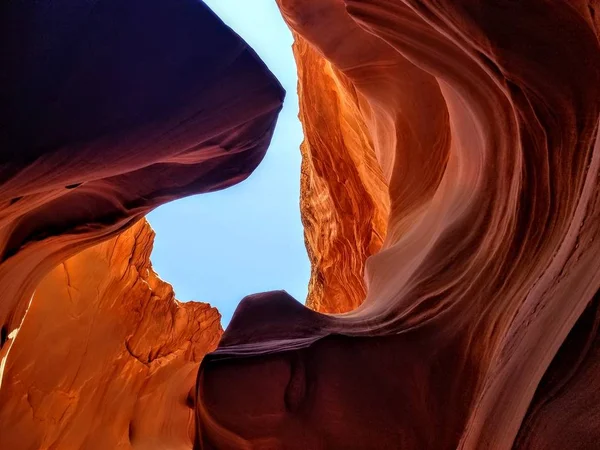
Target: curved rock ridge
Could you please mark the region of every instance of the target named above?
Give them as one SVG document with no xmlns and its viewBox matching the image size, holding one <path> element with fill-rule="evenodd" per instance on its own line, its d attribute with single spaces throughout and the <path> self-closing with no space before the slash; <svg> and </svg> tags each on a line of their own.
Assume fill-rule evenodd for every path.
<svg viewBox="0 0 600 450">
<path fill-rule="evenodd" d="M 1 449 L 76 449 L 191 448 L 193 436 L 192 398 L 188 396 L 194 384 L 198 365 L 204 355 L 215 348 L 222 332 L 219 313 L 208 304 L 192 302 L 180 303 L 175 299 L 172 287 L 160 279 L 152 269 L 150 262 L 154 233 L 144 219 L 116 237 L 87 249 L 57 266 L 38 285 L 29 308 L 5 364 L 0 397 Z"/>
<path fill-rule="evenodd" d="M 158 205 L 183 196 L 222 189 L 245 179 L 261 161 L 269 144 L 284 95 L 282 87 L 253 51 L 202 3 L 194 0 L 119 1 L 115 0 L 50 2 L 26 1 L 3 3 L 0 7 L 0 66 L 3 72 L 0 93 L 0 287 L 3 294 L 0 303 L 0 360 L 7 357 L 36 287 L 50 270 L 70 257 L 127 229 Z"/>
<path fill-rule="evenodd" d="M 358 307 L 365 298 L 364 277 L 364 264 L 367 258 L 379 250 L 385 237 L 389 210 L 389 195 L 360 106 L 364 100 L 346 75 L 330 63 L 300 36 L 295 34 L 294 52 L 298 69 L 298 90 L 300 106 L 300 119 L 303 125 L 305 139 L 300 147 L 302 155 L 301 186 L 301 211 L 307 249 L 311 263 L 311 275 L 306 305 L 321 312 L 338 313 L 350 311 Z"/>
<path fill-rule="evenodd" d="M 526 0 L 516 1 L 392 0 L 278 0 L 284 18 L 299 37 L 295 48 L 301 75 L 302 117 L 306 131 L 305 158 L 330 160 L 323 178 L 336 181 L 313 186 L 313 210 L 319 197 L 336 210 L 323 216 L 336 223 L 312 225 L 314 230 L 341 227 L 344 204 L 333 202 L 330 188 L 348 171 L 344 152 L 334 161 L 322 139 L 339 129 L 338 104 L 355 105 L 360 115 L 351 127 L 374 152 L 389 192 L 389 216 L 383 248 L 365 262 L 366 299 L 354 312 L 328 316 L 307 309 L 281 291 L 251 296 L 240 304 L 216 351 L 204 359 L 197 379 L 197 449 L 531 449 L 596 448 L 600 438 L 598 395 L 598 302 L 593 300 L 600 286 L 600 184 L 600 61 L 598 1 Z M 313 256 L 343 254 L 342 248 L 320 242 L 309 228 L 307 238 Z M 332 96 L 322 73 L 327 63 L 344 86 Z M 335 311 L 313 286 L 315 307 Z M 344 307 L 361 302 L 354 287 Z M 346 261 L 356 277 L 361 265 Z M 357 259 L 367 256 L 363 246 L 357 248 Z M 335 285 L 343 276 L 326 277 Z M 331 100 L 326 104 L 315 99 L 322 95 Z M 354 225 L 368 219 L 356 215 Z"/>
</svg>

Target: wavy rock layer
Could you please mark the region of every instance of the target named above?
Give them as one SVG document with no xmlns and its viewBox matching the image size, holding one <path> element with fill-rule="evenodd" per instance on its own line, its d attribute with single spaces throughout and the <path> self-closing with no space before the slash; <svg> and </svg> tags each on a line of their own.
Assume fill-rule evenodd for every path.
<svg viewBox="0 0 600 450">
<path fill-rule="evenodd" d="M 311 261 L 311 276 L 306 305 L 321 312 L 338 313 L 350 311 L 358 307 L 365 298 L 364 277 L 364 264 L 367 257 L 379 251 L 385 236 L 389 211 L 389 195 L 360 106 L 364 101 L 346 75 L 331 64 L 300 36 L 296 34 L 293 48 L 298 69 L 299 81 L 300 118 L 303 125 L 305 139 L 301 145 L 302 159 L 301 182 L 301 210 L 307 250 Z"/>
<path fill-rule="evenodd" d="M 600 61 L 598 1 L 527 1 L 379 0 L 278 0 L 285 19 L 301 39 L 296 47 L 301 73 L 315 73 L 315 91 L 301 83 L 304 122 L 311 159 L 331 157 L 314 143 L 329 133 L 328 123 L 315 116 L 332 117 L 335 131 L 341 121 L 335 111 L 341 103 L 359 106 L 356 133 L 372 146 L 389 192 L 389 219 L 382 249 L 366 261 L 366 299 L 356 311 L 342 315 L 323 315 L 307 309 L 281 291 L 252 296 L 242 301 L 216 351 L 203 360 L 197 386 L 198 448 L 211 449 L 365 449 L 532 449 L 595 448 L 600 440 L 597 334 L 599 304 L 593 300 L 600 287 L 600 182 Z M 323 86 L 322 61 L 305 48 L 307 42 L 343 78 L 326 111 L 308 108 L 318 95 L 331 95 Z M 318 243 L 308 231 L 313 257 L 344 252 Z M 339 180 L 348 168 L 331 164 L 323 178 Z M 324 216 L 335 224 L 318 225 L 325 230 L 343 226 L 334 201 L 335 211 Z M 345 307 L 360 302 L 354 287 Z M 322 298 L 314 303 L 335 311 Z M 357 261 L 368 253 L 359 245 Z M 361 265 L 350 261 L 354 277 Z M 314 192 L 332 192 L 315 184 Z"/>
<path fill-rule="evenodd" d="M 50 272 L 37 287 L 28 311 L 5 365 L 0 394 L 2 432 L 0 436 L 0 448 L 12 449 L 71 448 L 100 449 L 157 448 L 191 448 L 193 435 L 193 418 L 189 393 L 195 382 L 198 365 L 204 355 L 215 348 L 222 332 L 219 312 L 206 303 L 179 303 L 174 297 L 172 287 L 158 278 L 153 271 L 149 260 L 154 234 L 147 222 L 141 221 L 117 237 L 88 249 L 67 260 Z"/>
</svg>

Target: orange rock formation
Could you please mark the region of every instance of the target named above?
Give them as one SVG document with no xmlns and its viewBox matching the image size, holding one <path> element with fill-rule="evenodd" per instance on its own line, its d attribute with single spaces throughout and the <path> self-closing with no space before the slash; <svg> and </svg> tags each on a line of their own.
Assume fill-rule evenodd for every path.
<svg viewBox="0 0 600 450">
<path fill-rule="evenodd" d="M 191 448 L 193 440 L 192 398 L 188 395 L 195 383 L 198 364 L 204 355 L 215 348 L 222 332 L 219 313 L 208 304 L 191 302 L 181 303 L 175 300 L 172 288 L 154 274 L 149 260 L 154 234 L 144 219 L 111 240 L 92 247 L 68 259 L 49 273 L 37 287 L 27 314 L 5 364 L 0 393 L 1 449 L 80 449 L 173 448 Z"/>
<path fill-rule="evenodd" d="M 298 91 L 300 104 L 300 117 L 306 138 L 301 146 L 302 157 L 301 186 L 301 211 L 305 234 L 305 241 L 311 263 L 311 277 L 306 305 L 321 312 L 338 313 L 354 310 L 364 299 L 364 264 L 367 257 L 379 251 L 385 236 L 389 211 L 389 197 L 386 183 L 375 155 L 372 142 L 360 106 L 364 100 L 346 75 L 330 63 L 300 36 L 296 33 L 294 47 L 299 79 Z"/>
</svg>

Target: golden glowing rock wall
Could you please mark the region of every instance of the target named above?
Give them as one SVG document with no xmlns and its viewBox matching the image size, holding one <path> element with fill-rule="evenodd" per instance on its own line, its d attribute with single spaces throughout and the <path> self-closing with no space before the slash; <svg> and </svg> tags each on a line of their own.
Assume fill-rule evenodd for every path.
<svg viewBox="0 0 600 450">
<path fill-rule="evenodd" d="M 193 398 L 188 395 L 195 382 L 198 365 L 205 354 L 215 348 L 221 335 L 220 314 L 208 304 L 195 302 L 181 303 L 175 299 L 172 287 L 160 279 L 152 269 L 149 258 L 155 234 L 144 219 L 115 238 L 90 248 L 67 260 L 49 273 L 37 287 L 27 314 L 17 334 L 5 365 L 0 394 L 1 449 L 76 449 L 191 448 L 193 440 Z"/>
<path fill-rule="evenodd" d="M 336 69 L 299 35 L 295 35 L 294 52 L 298 68 L 300 112 L 305 138 L 301 146 L 302 158 L 301 187 L 301 210 L 305 233 L 305 241 L 311 264 L 311 275 L 307 305 L 319 311 L 337 313 L 349 311 L 360 305 L 365 298 L 364 267 L 366 259 L 380 249 L 386 233 L 389 202 L 387 186 L 376 157 L 361 110 L 361 96 L 343 73 Z"/>
</svg>

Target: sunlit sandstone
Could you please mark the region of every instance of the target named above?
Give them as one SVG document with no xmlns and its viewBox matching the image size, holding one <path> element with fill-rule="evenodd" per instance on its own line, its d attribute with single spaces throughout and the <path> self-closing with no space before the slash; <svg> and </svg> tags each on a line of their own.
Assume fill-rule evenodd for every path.
<svg viewBox="0 0 600 450">
<path fill-rule="evenodd" d="M 215 348 L 221 334 L 220 314 L 208 304 L 191 302 L 181 303 L 175 300 L 172 288 L 154 273 L 149 260 L 154 234 L 144 219 L 116 237 L 92 247 L 65 261 L 49 273 L 37 287 L 25 320 L 18 333 L 3 375 L 3 384 L 0 394 L 2 432 L 0 436 L 0 448 L 12 449 L 69 448 L 190 448 L 193 437 L 193 418 L 189 393 L 195 383 L 197 367 L 203 356 Z"/>
</svg>

